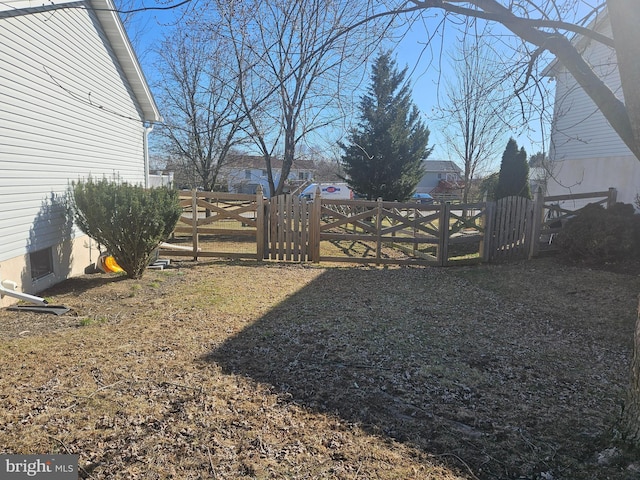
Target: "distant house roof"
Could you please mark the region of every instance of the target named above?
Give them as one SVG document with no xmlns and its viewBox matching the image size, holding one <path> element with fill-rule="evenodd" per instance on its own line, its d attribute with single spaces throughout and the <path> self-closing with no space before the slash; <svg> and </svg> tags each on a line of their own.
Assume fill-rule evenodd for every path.
<svg viewBox="0 0 640 480">
<path fill-rule="evenodd" d="M 52 11 L 57 9 L 72 8 L 85 8 L 89 6 L 97 18 L 109 42 L 111 48 L 134 95 L 142 113 L 144 121 L 153 122 L 160 122 L 162 119 L 142 70 L 129 39 L 112 0 L 86 0 L 82 1 L 64 0 L 49 0 L 46 5 L 36 6 L 29 0 L 5 0 L 0 3 L 0 18 L 21 15 L 32 12 Z"/>
<path fill-rule="evenodd" d="M 244 169 L 262 169 L 266 168 L 263 156 L 235 154 L 228 155 L 226 166 L 229 168 Z M 312 170 L 316 167 L 313 162 L 309 160 L 295 160 L 291 168 L 295 170 Z M 271 161 L 272 168 L 280 170 L 283 163 L 281 159 L 273 158 Z"/>
<path fill-rule="evenodd" d="M 428 173 L 443 173 L 447 172 L 452 173 L 461 174 L 462 172 L 461 168 L 452 161 L 434 160 L 427 160 L 424 162 L 425 172 Z"/>
</svg>

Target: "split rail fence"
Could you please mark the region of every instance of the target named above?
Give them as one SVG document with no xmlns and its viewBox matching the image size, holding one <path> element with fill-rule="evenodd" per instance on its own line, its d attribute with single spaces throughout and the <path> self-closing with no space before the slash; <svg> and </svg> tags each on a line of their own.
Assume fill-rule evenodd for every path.
<svg viewBox="0 0 640 480">
<path fill-rule="evenodd" d="M 516 197 L 508 197 L 497 201 L 466 204 L 431 204 L 352 200 L 329 200 L 316 196 L 312 202 L 288 195 L 265 199 L 260 191 L 255 195 L 192 191 L 181 191 L 180 198 L 183 214 L 174 232 L 170 248 L 166 243 L 160 254 L 173 256 L 238 258 L 295 262 L 340 262 L 386 264 L 425 264 L 442 266 L 461 263 L 504 262 L 530 258 L 554 247 L 553 238 L 578 211 L 588 203 L 598 203 L 608 207 L 616 202 L 616 190 L 612 188 L 607 191 L 584 194 L 544 197 L 539 194 L 532 200 Z"/>
</svg>

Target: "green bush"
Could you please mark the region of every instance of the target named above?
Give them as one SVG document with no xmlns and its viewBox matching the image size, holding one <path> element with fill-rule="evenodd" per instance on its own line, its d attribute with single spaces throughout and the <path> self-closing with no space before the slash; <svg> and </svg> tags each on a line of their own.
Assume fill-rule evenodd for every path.
<svg viewBox="0 0 640 480">
<path fill-rule="evenodd" d="M 635 214 L 633 205 L 619 203 L 607 209 L 598 204 L 590 204 L 583 208 L 577 216 L 569 221 L 558 235 L 555 241 L 561 253 L 569 259 L 596 264 L 619 262 L 627 260 L 635 260 L 640 258 L 640 216 Z"/>
<path fill-rule="evenodd" d="M 72 183 L 71 189 L 75 222 L 81 230 L 105 248 L 115 259 L 130 278 L 140 278 L 148 265 L 155 250 L 162 241 L 166 240 L 173 230 L 181 214 L 177 191 L 168 189 L 164 187 L 148 189 L 143 187 L 126 183 L 118 183 L 104 179 L 100 181 L 89 180 Z"/>
</svg>

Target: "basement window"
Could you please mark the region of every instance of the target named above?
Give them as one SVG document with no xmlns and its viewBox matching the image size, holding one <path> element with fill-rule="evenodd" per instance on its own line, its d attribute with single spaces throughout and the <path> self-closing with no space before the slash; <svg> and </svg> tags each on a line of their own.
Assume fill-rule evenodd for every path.
<svg viewBox="0 0 640 480">
<path fill-rule="evenodd" d="M 29 254 L 31 275 L 32 280 L 37 280 L 53 273 L 53 262 L 52 247 L 36 251 Z"/>
</svg>

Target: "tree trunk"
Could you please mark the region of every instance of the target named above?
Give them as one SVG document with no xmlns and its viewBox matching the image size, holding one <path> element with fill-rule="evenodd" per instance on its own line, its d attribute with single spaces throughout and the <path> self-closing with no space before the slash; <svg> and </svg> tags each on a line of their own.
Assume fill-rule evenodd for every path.
<svg viewBox="0 0 640 480">
<path fill-rule="evenodd" d="M 625 104 L 636 145 L 640 145 L 640 63 L 638 59 L 640 55 L 640 13 L 637 0 L 608 0 L 607 4 L 616 48 L 618 67 Z M 635 150 L 631 149 L 638 158 L 639 148 Z"/>
<path fill-rule="evenodd" d="M 627 396 L 624 410 L 622 427 L 623 439 L 630 445 L 640 448 L 640 305 L 639 303 L 634 339 L 633 355 L 631 369 L 629 390 Z"/>
<path fill-rule="evenodd" d="M 636 144 L 640 146 L 640 64 L 637 59 L 640 54 L 640 31 L 638 27 L 640 20 L 640 10 L 637 9 L 637 0 L 608 0 L 607 4 L 614 37 L 619 71 L 625 103 Z M 630 445 L 640 449 L 640 303 L 635 329 L 633 355 L 630 376 L 630 383 L 625 405 L 622 428 L 623 438 Z M 637 152 L 640 148 L 633 152 L 640 159 Z"/>
</svg>

